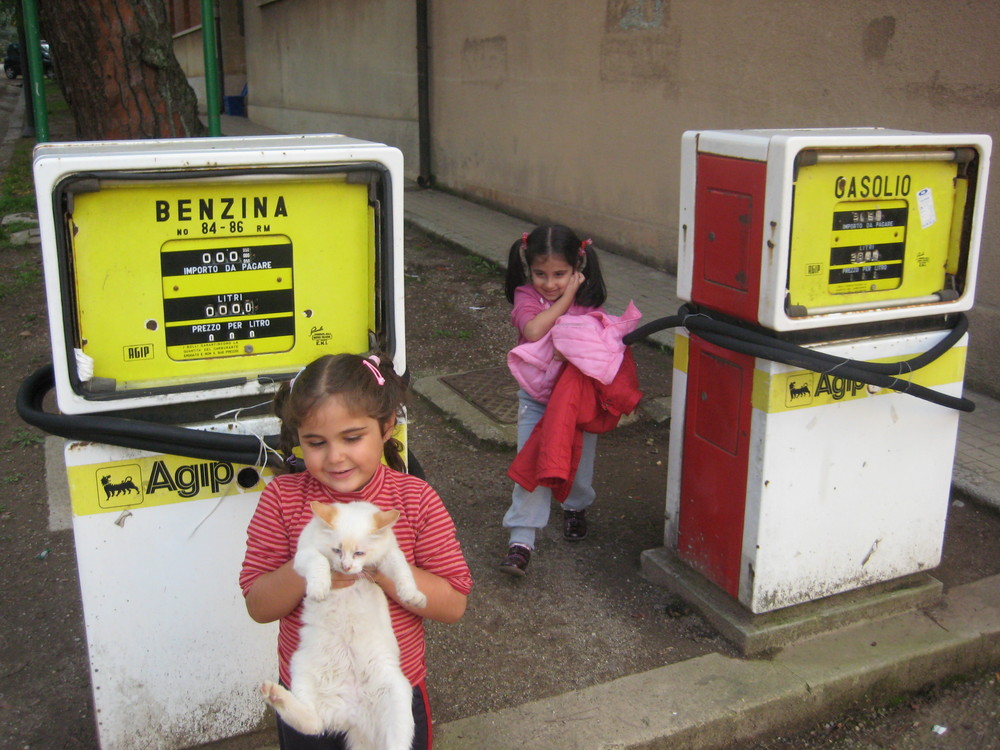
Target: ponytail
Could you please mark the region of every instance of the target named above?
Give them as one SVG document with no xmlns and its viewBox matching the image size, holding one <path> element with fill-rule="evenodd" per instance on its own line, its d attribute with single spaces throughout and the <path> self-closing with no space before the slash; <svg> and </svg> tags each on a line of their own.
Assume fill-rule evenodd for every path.
<svg viewBox="0 0 1000 750">
<path fill-rule="evenodd" d="M 407 467 L 402 455 L 403 447 L 399 440 L 394 437 L 390 437 L 384 444 L 383 454 L 387 465 L 390 468 L 403 473 L 407 472 Z"/>
<path fill-rule="evenodd" d="M 278 417 L 280 426 L 278 438 L 278 450 L 283 458 L 282 463 L 273 467 L 273 472 L 279 475 L 303 470 L 304 467 L 293 451 L 294 447 L 298 444 L 297 430 L 291 428 L 289 420 L 284 417 L 291 392 L 291 386 L 294 382 L 294 378 L 289 382 L 282 382 L 273 398 L 273 413 Z"/>
</svg>

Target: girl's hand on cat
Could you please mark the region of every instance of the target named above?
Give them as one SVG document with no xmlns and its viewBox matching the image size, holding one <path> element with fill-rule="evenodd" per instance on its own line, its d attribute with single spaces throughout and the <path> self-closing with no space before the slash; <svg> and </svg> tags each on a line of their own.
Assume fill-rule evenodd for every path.
<svg viewBox="0 0 1000 750">
<path fill-rule="evenodd" d="M 392 579 L 377 570 L 372 577 L 373 581 L 380 586 L 389 598 L 396 601 L 412 612 L 426 618 L 445 623 L 453 623 L 459 621 L 465 612 L 467 597 L 454 589 L 447 580 L 416 566 L 410 565 L 420 595 L 427 599 L 424 607 L 415 607 L 404 602 L 397 591 L 396 584 Z"/>
<path fill-rule="evenodd" d="M 356 580 L 364 574 L 347 574 L 336 571 L 331 571 L 331 589 L 337 589 L 346 588 L 354 584 Z"/>
</svg>

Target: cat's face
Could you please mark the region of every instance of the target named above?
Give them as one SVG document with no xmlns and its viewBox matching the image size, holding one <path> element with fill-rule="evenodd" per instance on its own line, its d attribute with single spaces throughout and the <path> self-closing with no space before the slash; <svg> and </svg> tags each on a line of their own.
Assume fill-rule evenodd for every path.
<svg viewBox="0 0 1000 750">
<path fill-rule="evenodd" d="M 399 510 L 381 511 L 367 502 L 357 502 L 341 504 L 324 504 L 313 501 L 312 506 L 314 515 L 320 520 L 318 531 L 320 538 L 319 544 L 330 561 L 333 569 L 346 574 L 355 575 L 361 573 L 367 563 L 375 564 L 385 549 L 389 531 L 399 516 Z"/>
<path fill-rule="evenodd" d="M 368 537 L 358 539 L 347 536 L 332 529 L 328 536 L 329 552 L 332 567 L 340 572 L 353 575 L 361 573 L 365 565 L 365 561 L 369 554 L 372 540 Z"/>
<path fill-rule="evenodd" d="M 368 416 L 356 413 L 338 396 L 331 396 L 316 406 L 299 427 L 298 436 L 306 468 L 313 477 L 336 492 L 344 493 L 357 492 L 370 481 L 381 462 L 384 442 L 391 436 L 393 424 L 382 430 L 377 420 Z"/>
</svg>

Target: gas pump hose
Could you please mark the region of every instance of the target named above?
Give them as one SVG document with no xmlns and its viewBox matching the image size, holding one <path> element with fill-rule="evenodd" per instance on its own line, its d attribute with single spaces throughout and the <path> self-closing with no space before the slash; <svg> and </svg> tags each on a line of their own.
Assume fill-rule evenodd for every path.
<svg viewBox="0 0 1000 750">
<path fill-rule="evenodd" d="M 48 433 L 69 439 L 104 443 L 156 453 L 161 453 L 254 466 L 281 464 L 280 456 L 264 447 L 274 448 L 277 444 L 277 436 L 234 435 L 103 415 L 68 415 L 46 412 L 43 407 L 43 398 L 55 385 L 53 365 L 49 364 L 40 368 L 22 382 L 17 394 L 16 406 L 19 416 L 27 423 Z"/>
<path fill-rule="evenodd" d="M 53 364 L 48 364 L 40 368 L 22 382 L 16 397 L 16 410 L 25 422 L 50 434 L 73 440 L 103 443 L 150 452 L 250 466 L 277 468 L 283 466 L 295 473 L 306 469 L 301 461 L 284 464 L 277 450 L 278 436 L 235 435 L 103 415 L 65 415 L 45 412 L 42 401 L 55 384 Z M 406 464 L 408 473 L 425 479 L 424 471 L 416 455 L 407 447 Z"/>
<path fill-rule="evenodd" d="M 939 405 L 965 412 L 973 412 L 975 403 L 965 397 L 954 397 L 897 377 L 917 370 L 932 362 L 954 346 L 968 330 L 968 320 L 964 314 L 959 313 L 955 325 L 942 340 L 926 351 L 910 359 L 891 363 L 877 363 L 846 359 L 781 340 L 725 321 L 716 320 L 703 312 L 693 310 L 687 305 L 682 305 L 677 314 L 652 321 L 638 328 L 624 337 L 624 343 L 631 344 L 661 330 L 680 326 L 697 333 L 708 342 L 729 350 L 821 373 L 832 373 L 867 384 L 908 394 Z"/>
</svg>

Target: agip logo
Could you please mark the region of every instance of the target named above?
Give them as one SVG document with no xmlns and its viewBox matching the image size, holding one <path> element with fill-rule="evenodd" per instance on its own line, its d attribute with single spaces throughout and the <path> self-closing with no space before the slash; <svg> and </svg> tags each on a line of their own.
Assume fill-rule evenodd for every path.
<svg viewBox="0 0 1000 750">
<path fill-rule="evenodd" d="M 98 484 L 97 496 L 100 507 L 110 509 L 137 505 L 143 502 L 141 467 L 137 464 L 127 464 L 99 468 L 96 472 Z"/>
<path fill-rule="evenodd" d="M 223 496 L 232 493 L 260 491 L 265 486 L 261 471 L 257 467 L 235 465 L 228 462 L 206 460 L 202 461 L 176 456 L 161 455 L 124 462 L 68 467 L 72 505 L 75 515 L 86 515 L 138 507 L 150 507 Z"/>
<path fill-rule="evenodd" d="M 755 370 L 754 391 L 754 407 L 769 413 L 829 405 L 871 397 L 887 396 L 898 390 L 905 393 L 905 383 L 910 382 L 928 388 L 937 388 L 951 384 L 960 384 L 963 378 L 966 350 L 964 346 L 954 346 L 934 361 L 918 369 L 896 376 L 899 388 L 882 387 L 838 374 L 839 365 L 826 372 L 805 370 L 767 375 L 763 370 Z M 872 363 L 897 365 L 900 371 L 908 369 L 903 356 L 871 360 Z"/>
<path fill-rule="evenodd" d="M 812 394 L 815 386 L 814 379 L 810 373 L 799 373 L 792 377 L 788 377 L 785 390 L 785 406 L 790 408 L 792 407 L 808 405 L 812 403 Z"/>
<path fill-rule="evenodd" d="M 867 385 L 861 381 L 843 377 L 830 373 L 818 373 L 806 371 L 799 371 L 785 377 L 784 396 L 784 406 L 789 409 L 834 403 L 864 397 L 869 394 Z"/>
</svg>

